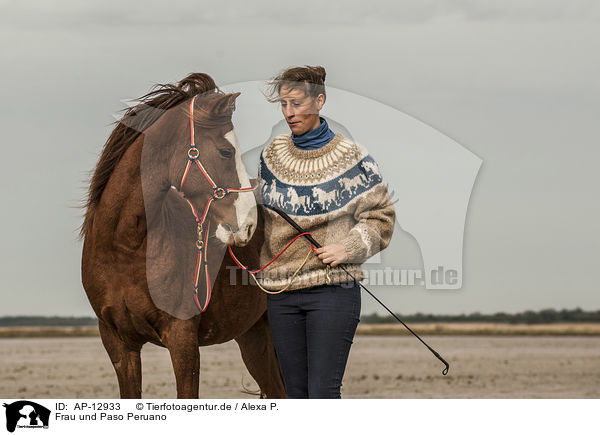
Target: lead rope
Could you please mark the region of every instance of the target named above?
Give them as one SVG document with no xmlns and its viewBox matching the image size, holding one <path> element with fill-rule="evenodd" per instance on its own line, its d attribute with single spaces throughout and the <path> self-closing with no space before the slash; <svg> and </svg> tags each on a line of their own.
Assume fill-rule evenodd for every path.
<svg viewBox="0 0 600 435">
<path fill-rule="evenodd" d="M 254 190 L 254 187 L 238 188 L 240 189 L 218 187 L 205 169 L 199 159 L 199 151 L 195 145 L 194 120 L 194 107 L 195 95 L 190 102 L 190 147 L 188 151 L 188 160 L 178 190 L 183 193 L 183 187 L 190 170 L 192 162 L 196 164 L 212 187 L 214 192 L 209 198 L 201 216 L 199 216 L 197 210 L 188 198 L 183 194 L 183 197 L 190 207 L 196 221 L 197 229 L 197 238 L 196 243 L 197 255 L 194 276 L 194 285 L 193 294 L 194 302 L 201 312 L 205 311 L 211 298 L 212 290 L 208 268 L 207 236 L 210 230 L 210 220 L 205 233 L 203 225 L 211 205 L 214 200 L 223 198 L 231 192 L 246 192 Z M 272 294 L 280 293 L 288 289 L 307 260 L 314 249 L 312 243 L 310 246 L 311 249 L 300 266 L 294 273 L 289 283 L 282 289 L 272 292 L 264 288 L 258 281 L 254 275 L 262 270 L 269 265 L 276 259 L 296 240 L 301 236 L 309 233 L 304 233 L 297 236 L 274 258 L 261 269 L 254 271 L 250 271 L 238 261 L 232 251 L 230 246 L 228 246 L 230 254 L 239 267 L 249 272 L 257 284 L 264 292 Z M 200 271 L 204 265 L 207 297 L 203 307 L 198 298 L 198 289 L 200 278 Z M 330 275 L 330 266 L 327 264 L 327 274 L 326 278 L 328 285 L 331 281 Z"/>
<path fill-rule="evenodd" d="M 254 271 L 251 271 L 239 261 L 233 252 L 230 246 L 228 244 L 228 248 L 230 255 L 234 261 L 242 270 L 246 270 L 254 280 L 260 289 L 266 293 L 271 294 L 277 294 L 282 292 L 286 290 L 290 287 L 297 275 L 308 259 L 310 255 L 314 250 L 312 243 L 310 245 L 310 250 L 302 263 L 296 270 L 292 276 L 289 283 L 281 289 L 273 291 L 268 290 L 263 287 L 254 275 L 264 269 L 268 266 L 274 261 L 292 244 L 300 237 L 306 235 L 311 235 L 307 232 L 298 235 L 276 256 L 268 263 L 261 268 Z M 328 267 L 329 270 L 329 264 Z"/>
<path fill-rule="evenodd" d="M 207 237 L 210 230 L 210 220 L 208 223 L 208 227 L 205 234 L 203 225 L 211 205 L 214 200 L 223 198 L 231 192 L 246 192 L 254 190 L 255 187 L 249 187 L 236 189 L 219 187 L 210 176 L 198 158 L 200 154 L 195 144 L 194 115 L 194 102 L 196 97 L 194 95 L 190 102 L 190 147 L 188 150 L 188 160 L 178 189 L 183 195 L 183 197 L 190 207 L 196 221 L 197 229 L 197 238 L 196 243 L 197 255 L 194 276 L 194 284 L 193 295 L 195 303 L 202 313 L 205 311 L 209 303 L 212 291 L 208 269 Z M 183 187 L 193 162 L 201 171 L 213 189 L 213 193 L 209 198 L 201 216 L 199 216 L 196 209 L 183 192 Z M 286 286 L 279 290 L 272 292 L 264 288 L 258 281 L 254 275 L 262 270 L 269 265 L 276 259 L 296 240 L 301 236 L 309 233 L 304 233 L 297 236 L 274 258 L 262 268 L 255 271 L 250 271 L 238 261 L 232 251 L 230 246 L 228 246 L 230 254 L 239 267 L 249 272 L 257 284 L 264 292 L 272 294 L 280 293 L 288 289 L 293 282 L 297 275 L 308 259 L 311 252 L 309 251 L 303 262 L 294 273 L 290 281 Z M 198 298 L 198 289 L 202 265 L 204 265 L 207 291 L 207 298 L 203 307 Z M 330 269 L 330 265 L 327 265 L 326 270 L 327 270 L 326 279 L 327 284 L 331 284 Z M 311 242 L 310 248 L 314 253 L 314 248 Z"/>
</svg>

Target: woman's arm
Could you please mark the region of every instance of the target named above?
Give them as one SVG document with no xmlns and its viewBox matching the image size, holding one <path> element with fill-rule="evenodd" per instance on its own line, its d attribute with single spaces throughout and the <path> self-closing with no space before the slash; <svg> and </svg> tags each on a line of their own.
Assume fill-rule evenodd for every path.
<svg viewBox="0 0 600 435">
<path fill-rule="evenodd" d="M 344 262 L 353 263 L 362 263 L 372 256 L 384 249 L 389 245 L 393 234 L 396 216 L 394 205 L 386 185 L 381 181 L 368 191 L 363 193 L 354 212 L 354 218 L 358 223 L 349 231 L 348 236 L 340 241 L 346 250 L 347 258 Z M 375 163 L 371 176 L 378 176 L 382 180 L 378 165 Z"/>
<path fill-rule="evenodd" d="M 341 263 L 362 263 L 375 254 L 388 246 L 391 240 L 394 229 L 396 215 L 394 205 L 386 185 L 381 181 L 362 193 L 353 212 L 353 218 L 357 222 L 349 231 L 347 236 L 338 242 L 329 244 L 315 250 L 315 252 L 324 263 L 328 263 L 332 266 L 336 266 Z M 365 173 L 365 177 L 377 177 L 382 180 L 377 164 L 371 160 L 374 164 L 370 166 L 372 172 Z"/>
<path fill-rule="evenodd" d="M 354 214 L 355 218 L 358 222 L 350 231 L 347 237 L 342 239 L 340 243 L 344 246 L 348 257 L 346 262 L 351 263 L 362 263 L 378 252 L 386 248 L 391 240 L 394 228 L 395 220 L 395 209 L 385 185 L 376 186 L 376 191 L 368 195 L 358 206 Z"/>
<path fill-rule="evenodd" d="M 334 243 L 318 248 L 314 251 L 323 262 L 334 267 L 341 263 L 363 263 L 367 259 L 388 246 L 393 233 L 395 220 L 395 209 L 386 187 L 382 185 L 381 187 L 377 186 L 378 194 L 370 193 L 367 201 L 360 202 L 353 216 L 359 222 L 349 231 L 349 235 L 338 243 Z M 375 205 L 372 201 L 377 197 Z"/>
</svg>

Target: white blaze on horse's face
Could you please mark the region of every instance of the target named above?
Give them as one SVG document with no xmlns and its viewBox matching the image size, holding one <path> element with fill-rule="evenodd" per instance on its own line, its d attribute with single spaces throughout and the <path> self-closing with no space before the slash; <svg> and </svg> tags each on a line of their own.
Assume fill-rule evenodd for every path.
<svg viewBox="0 0 600 435">
<path fill-rule="evenodd" d="M 235 246 L 244 246 L 249 242 L 253 235 L 257 225 L 257 213 L 255 197 L 253 191 L 247 192 L 238 192 L 234 203 L 237 219 L 237 231 L 233 232 L 219 224 L 216 231 L 217 238 L 226 244 L 231 243 L 232 236 Z M 235 160 L 237 173 L 241 188 L 247 187 L 251 186 L 247 172 L 241 156 L 241 151 L 235 130 L 231 130 L 224 137 L 231 143 L 235 150 Z"/>
</svg>

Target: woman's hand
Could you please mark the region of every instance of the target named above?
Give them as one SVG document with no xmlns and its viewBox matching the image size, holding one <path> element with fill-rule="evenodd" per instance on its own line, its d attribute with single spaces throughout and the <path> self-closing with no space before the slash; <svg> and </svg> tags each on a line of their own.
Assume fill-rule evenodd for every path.
<svg viewBox="0 0 600 435">
<path fill-rule="evenodd" d="M 318 256 L 325 263 L 331 263 L 332 267 L 336 266 L 341 263 L 342 263 L 348 259 L 347 253 L 343 244 L 339 243 L 335 243 L 333 244 L 327 245 L 320 248 L 316 248 L 314 251 Z"/>
</svg>

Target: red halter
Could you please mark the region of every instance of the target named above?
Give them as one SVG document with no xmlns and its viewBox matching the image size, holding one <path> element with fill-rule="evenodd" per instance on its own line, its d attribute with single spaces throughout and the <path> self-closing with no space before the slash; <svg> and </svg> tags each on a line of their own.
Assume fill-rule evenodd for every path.
<svg viewBox="0 0 600 435">
<path fill-rule="evenodd" d="M 206 245 L 207 235 L 210 229 L 210 220 L 205 235 L 203 225 L 208 213 L 210 206 L 214 200 L 221 199 L 232 192 L 246 192 L 254 190 L 256 187 L 248 187 L 236 189 L 218 187 L 203 166 L 199 159 L 199 151 L 196 147 L 194 137 L 194 103 L 196 97 L 191 98 L 190 107 L 190 126 L 191 138 L 190 147 L 188 151 L 188 161 L 178 189 L 183 193 L 183 186 L 193 161 L 197 165 L 213 188 L 213 194 L 209 198 L 201 216 L 199 216 L 195 207 L 184 194 L 183 197 L 190 207 L 196 221 L 197 227 L 197 239 L 196 244 L 197 252 L 197 256 L 195 269 L 194 288 L 193 294 L 195 303 L 202 313 L 205 311 L 210 300 L 212 289 L 208 269 L 208 263 Z M 293 243 L 301 236 L 311 233 L 303 233 L 298 235 L 275 257 L 263 267 L 255 271 L 250 271 L 247 267 L 240 263 L 232 251 L 230 245 L 228 248 L 230 255 L 237 265 L 242 269 L 248 271 L 255 280 L 254 274 L 258 273 L 268 266 L 274 261 Z M 206 279 L 206 299 L 204 304 L 201 304 L 198 295 L 198 288 L 201 266 L 203 263 Z M 314 252 L 313 244 L 310 244 L 311 250 Z M 201 259 L 204 255 L 204 261 Z"/>
<path fill-rule="evenodd" d="M 221 199 L 232 192 L 246 192 L 254 190 L 254 187 L 247 187 L 238 189 L 218 187 L 203 166 L 199 159 L 199 151 L 195 144 L 194 119 L 194 103 L 196 96 L 191 99 L 190 106 L 190 126 L 191 138 L 190 147 L 187 154 L 188 158 L 187 164 L 178 189 L 183 193 L 183 187 L 192 163 L 197 165 L 213 188 L 213 193 L 209 198 L 201 216 L 199 216 L 196 209 L 186 196 L 183 196 L 189 205 L 195 218 L 197 226 L 197 239 L 196 243 L 197 255 L 194 284 L 194 300 L 199 309 L 204 313 L 209 303 L 212 290 L 208 270 L 208 262 L 205 248 L 207 235 L 210 228 L 210 221 L 205 235 L 203 225 L 213 200 Z M 207 288 L 207 293 L 204 305 L 201 304 L 198 298 L 198 287 L 201 265 L 204 262 Z M 206 258 L 202 261 L 202 255 Z"/>
</svg>

